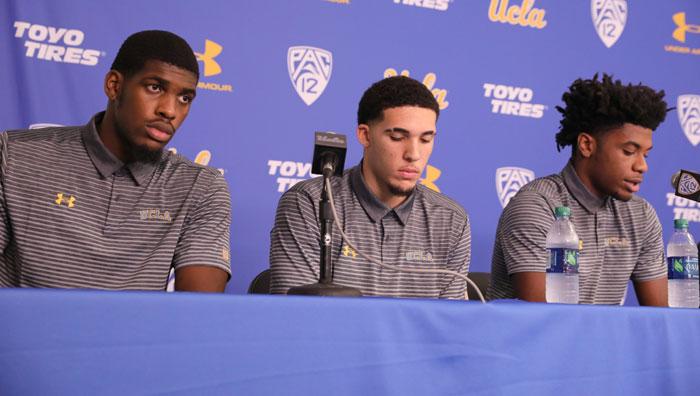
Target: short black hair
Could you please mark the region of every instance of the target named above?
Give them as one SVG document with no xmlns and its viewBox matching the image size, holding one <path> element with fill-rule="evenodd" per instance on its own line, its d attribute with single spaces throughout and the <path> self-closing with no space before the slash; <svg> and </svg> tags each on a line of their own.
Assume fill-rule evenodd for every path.
<svg viewBox="0 0 700 396">
<path fill-rule="evenodd" d="M 576 148 L 578 135 L 583 132 L 594 135 L 608 131 L 628 123 L 655 130 L 665 118 L 668 110 L 667 104 L 663 99 L 665 94 L 663 90 L 657 92 L 651 88 L 642 84 L 634 85 L 630 84 L 625 85 L 619 80 L 614 81 L 611 75 L 603 74 L 602 80 L 598 80 L 597 72 L 592 79 L 578 79 L 573 82 L 568 91 L 563 94 L 562 99 L 565 104 L 564 108 L 557 105 L 556 109 L 562 114 L 559 131 L 556 135 L 556 144 L 559 151 L 566 146 L 571 145 L 573 154 Z"/>
<path fill-rule="evenodd" d="M 439 104 L 429 89 L 423 84 L 409 77 L 403 76 L 393 76 L 381 80 L 375 83 L 365 91 L 359 103 L 357 116 L 358 120 L 358 124 L 367 124 L 372 121 L 381 121 L 383 118 L 383 111 L 390 108 L 406 106 L 413 106 L 425 108 L 435 111 L 436 115 L 436 120 L 439 115 Z"/>
<path fill-rule="evenodd" d="M 199 80 L 199 68 L 196 58 L 192 49 L 184 39 L 173 33 L 160 30 L 148 30 L 135 33 L 128 37 L 121 46 L 110 68 L 117 71 L 128 77 L 133 75 L 142 70 L 147 61 L 154 60 L 161 61 L 194 73 Z"/>
</svg>

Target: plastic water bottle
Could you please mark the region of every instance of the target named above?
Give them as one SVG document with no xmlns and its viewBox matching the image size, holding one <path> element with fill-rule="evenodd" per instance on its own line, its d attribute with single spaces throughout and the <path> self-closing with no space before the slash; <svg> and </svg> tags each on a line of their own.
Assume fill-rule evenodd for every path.
<svg viewBox="0 0 700 396">
<path fill-rule="evenodd" d="M 546 272 L 546 302 L 551 303 L 579 304 L 579 278 L 578 267 L 579 239 L 570 220 L 570 207 L 556 207 L 555 212 L 555 220 L 546 237 L 546 247 L 549 252 L 549 260 Z"/>
<path fill-rule="evenodd" d="M 698 308 L 700 304 L 699 293 L 698 260 L 698 249 L 692 236 L 688 231 L 688 221 L 685 219 L 675 219 L 674 224 L 675 230 L 667 246 L 668 282 L 668 301 L 670 307 L 675 307 Z"/>
</svg>

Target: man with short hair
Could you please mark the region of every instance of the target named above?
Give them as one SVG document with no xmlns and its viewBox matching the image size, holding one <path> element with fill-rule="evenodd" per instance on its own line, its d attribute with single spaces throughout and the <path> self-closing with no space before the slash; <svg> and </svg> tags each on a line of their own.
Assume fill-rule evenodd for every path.
<svg viewBox="0 0 700 396">
<path fill-rule="evenodd" d="M 580 239 L 579 268 L 579 301 L 585 304 L 621 304 L 629 279 L 633 281 L 639 302 L 643 305 L 667 306 L 667 287 L 662 230 L 654 208 L 645 200 L 635 195 L 648 168 L 646 158 L 652 148 L 652 133 L 665 118 L 667 109 L 663 91 L 657 92 L 644 85 L 624 85 L 604 73 L 601 81 L 596 74 L 592 79 L 577 79 L 563 96 L 564 108 L 556 107 L 562 115 L 561 126 L 555 140 L 559 149 L 571 145 L 572 157 L 561 173 L 537 179 L 522 187 L 504 210 L 499 221 L 493 255 L 490 298 L 517 298 L 529 301 L 545 301 L 545 271 L 548 261 L 548 253 L 545 247 L 546 236 L 554 220 L 554 208 L 565 205 L 571 209 L 571 220 Z"/>
<path fill-rule="evenodd" d="M 359 251 L 385 263 L 405 268 L 448 269 L 466 275 L 469 267 L 470 247 L 470 231 L 467 215 L 460 205 L 445 196 L 418 183 L 433 149 L 439 106 L 431 92 L 421 83 L 408 77 L 398 76 L 378 81 L 367 90 L 359 103 L 357 137 L 364 148 L 364 156 L 359 165 L 345 171 L 342 177 L 331 178 L 332 190 L 340 224 L 334 223 L 332 253 L 334 269 L 333 283 L 353 287 L 370 296 L 464 298 L 465 282 L 455 275 L 397 272 L 368 262 L 342 240 L 338 227 L 342 228 Z M 271 292 L 285 294 L 290 287 L 313 283 L 319 279 L 320 241 L 318 216 L 322 177 L 297 183 L 281 197 L 271 238 L 270 260 L 271 268 Z"/>
<path fill-rule="evenodd" d="M 24 131 L 11 131 L 0 134 L 0 287 L 21 287 L 165 290 L 170 268 L 176 269 L 175 290 L 223 292 L 230 273 L 229 252 L 230 198 L 225 179 L 214 169 L 198 165 L 164 149 L 189 112 L 199 77 L 198 64 L 190 46 L 180 36 L 164 31 L 143 31 L 132 35 L 123 43 L 104 81 L 104 90 L 108 98 L 107 110 L 96 114 L 86 126 L 58 127 Z"/>
</svg>

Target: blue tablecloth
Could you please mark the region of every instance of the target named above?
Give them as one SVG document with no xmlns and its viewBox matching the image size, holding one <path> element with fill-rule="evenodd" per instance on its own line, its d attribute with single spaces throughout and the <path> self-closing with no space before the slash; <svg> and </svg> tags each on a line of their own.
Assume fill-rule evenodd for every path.
<svg viewBox="0 0 700 396">
<path fill-rule="evenodd" d="M 0 290 L 0 395 L 100 394 L 131 395 L 143 394 L 262 395 L 285 394 L 370 395 L 386 394 L 405 395 L 514 394 L 553 395 L 700 395 L 700 310 L 629 307 L 569 306 L 507 302 L 483 304 L 473 302 L 366 298 L 353 299 L 331 298 L 41 290 Z"/>
</svg>

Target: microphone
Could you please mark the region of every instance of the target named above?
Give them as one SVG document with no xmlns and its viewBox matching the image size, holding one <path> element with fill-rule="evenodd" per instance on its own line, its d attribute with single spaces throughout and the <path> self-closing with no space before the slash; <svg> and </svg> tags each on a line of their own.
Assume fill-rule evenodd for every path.
<svg viewBox="0 0 700 396">
<path fill-rule="evenodd" d="M 685 170 L 681 170 L 673 175 L 671 180 L 672 186 L 675 190 L 675 195 L 697 202 L 700 202 L 700 174 Z"/>
<path fill-rule="evenodd" d="M 315 132 L 315 140 L 311 172 L 315 174 L 321 174 L 327 177 L 334 176 L 342 176 L 347 148 L 347 139 L 345 135 L 328 132 Z"/>
<path fill-rule="evenodd" d="M 361 290 L 333 283 L 333 273 L 332 230 L 334 219 L 334 214 L 329 200 L 331 185 L 330 180 L 331 176 L 342 176 L 347 146 L 347 140 L 345 135 L 328 132 L 315 132 L 315 143 L 312 164 L 312 174 L 322 174 L 322 187 L 319 205 L 320 234 L 319 247 L 320 251 L 319 274 L 319 280 L 315 283 L 291 287 L 286 294 L 295 295 L 334 296 L 354 297 L 362 295 Z"/>
</svg>

